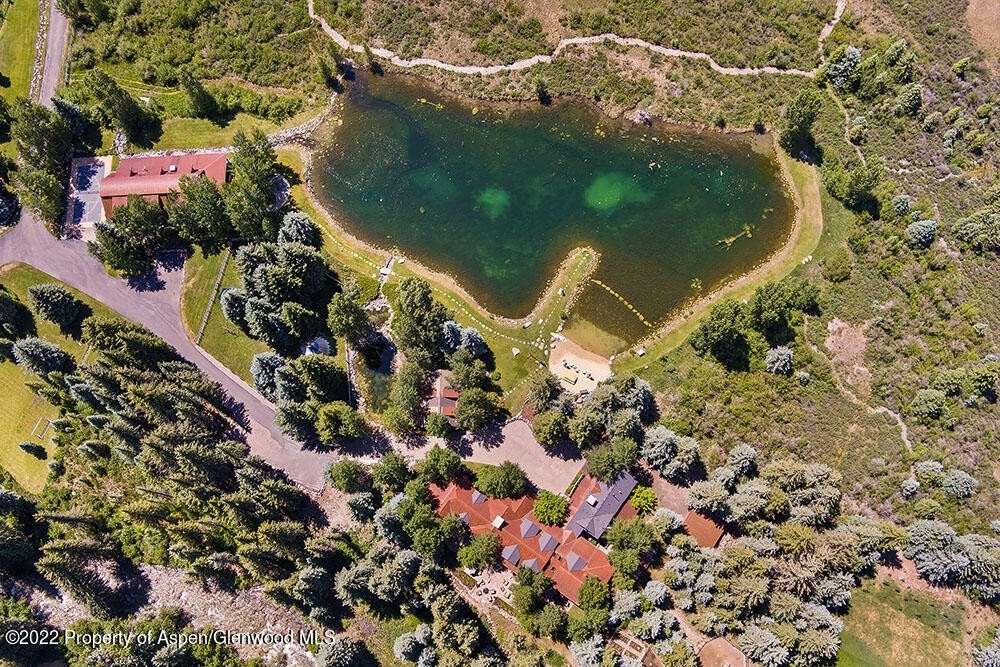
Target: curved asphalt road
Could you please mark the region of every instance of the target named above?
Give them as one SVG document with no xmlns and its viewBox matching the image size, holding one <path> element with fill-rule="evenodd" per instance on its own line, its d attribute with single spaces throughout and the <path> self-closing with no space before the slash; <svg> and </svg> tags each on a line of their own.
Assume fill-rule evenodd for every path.
<svg viewBox="0 0 1000 667">
<path fill-rule="evenodd" d="M 284 437 L 274 424 L 275 408 L 245 382 L 188 339 L 181 318 L 179 303 L 183 277 L 181 269 L 160 274 L 165 284 L 162 290 L 138 293 L 123 280 L 110 277 L 99 261 L 90 254 L 82 240 L 56 240 L 33 215 L 24 212 L 18 225 L 0 237 L 0 266 L 13 262 L 27 263 L 88 295 L 129 319 L 145 326 L 176 348 L 179 354 L 194 364 L 224 388 L 234 399 L 244 405 L 249 426 L 247 440 L 252 452 L 288 474 L 296 482 L 318 493 L 323 487 L 323 472 L 326 464 L 334 458 L 333 454 L 303 450 L 298 443 Z"/>
</svg>

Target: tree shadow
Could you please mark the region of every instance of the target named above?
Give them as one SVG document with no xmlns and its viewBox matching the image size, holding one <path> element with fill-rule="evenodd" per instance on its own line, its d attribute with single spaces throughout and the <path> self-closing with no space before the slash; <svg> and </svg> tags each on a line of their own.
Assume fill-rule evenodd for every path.
<svg viewBox="0 0 1000 667">
<path fill-rule="evenodd" d="M 186 248 L 176 248 L 169 250 L 164 250 L 158 253 L 157 258 L 157 267 L 162 268 L 168 272 L 182 270 L 191 251 Z"/>
<path fill-rule="evenodd" d="M 80 307 L 77 316 L 70 322 L 62 324 L 59 327 L 62 334 L 78 341 L 82 335 L 82 323 L 95 313 L 90 305 L 80 301 Z"/>
<path fill-rule="evenodd" d="M 148 604 L 151 584 L 147 576 L 133 562 L 122 559 L 114 562 L 115 585 L 112 589 L 114 594 L 111 603 L 114 612 L 118 617 L 130 616 Z"/>
<path fill-rule="evenodd" d="M 303 182 L 300 175 L 290 167 L 281 163 L 276 163 L 274 167 L 273 171 L 282 176 L 287 181 L 290 186 L 294 186 L 302 184 Z"/>
<path fill-rule="evenodd" d="M 566 440 L 559 443 L 554 447 L 545 450 L 551 456 L 565 460 L 582 460 L 583 454 L 578 445 L 570 440 Z"/>
<path fill-rule="evenodd" d="M 496 424 L 492 424 L 472 433 L 467 434 L 463 439 L 471 443 L 477 443 L 487 450 L 493 449 L 503 444 L 504 438 L 502 427 Z"/>
<path fill-rule="evenodd" d="M 6 74 L 0 73 L 0 88 L 11 88 L 11 79 Z"/>
<path fill-rule="evenodd" d="M 475 441 L 464 433 L 456 431 L 445 438 L 445 445 L 457 454 L 464 459 L 472 454 L 473 450 L 472 443 Z"/>
<path fill-rule="evenodd" d="M 166 286 L 165 281 L 160 277 L 156 267 L 149 272 L 139 276 L 132 276 L 125 279 L 130 288 L 137 292 L 143 293 L 148 292 L 156 292 L 164 290 Z"/>
<path fill-rule="evenodd" d="M 742 331 L 732 337 L 711 346 L 711 355 L 729 371 L 749 371 L 750 345 L 746 336 Z"/>
</svg>

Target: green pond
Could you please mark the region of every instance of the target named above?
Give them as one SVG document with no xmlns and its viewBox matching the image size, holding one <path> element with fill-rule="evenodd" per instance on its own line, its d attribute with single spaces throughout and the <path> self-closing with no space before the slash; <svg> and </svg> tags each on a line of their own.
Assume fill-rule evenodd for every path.
<svg viewBox="0 0 1000 667">
<path fill-rule="evenodd" d="M 687 301 L 760 264 L 789 237 L 794 212 L 773 157 L 754 150 L 750 139 L 611 120 L 579 100 L 550 105 L 488 105 L 458 100 L 404 76 L 355 81 L 343 104 L 342 125 L 328 129 L 313 160 L 317 194 L 349 231 L 377 246 L 393 249 L 452 276 L 482 304 L 494 313 L 515 318 L 528 314 L 570 250 L 587 244 L 602 254 L 599 266 L 581 296 L 571 317 L 594 323 L 620 345 L 640 338 Z"/>
</svg>

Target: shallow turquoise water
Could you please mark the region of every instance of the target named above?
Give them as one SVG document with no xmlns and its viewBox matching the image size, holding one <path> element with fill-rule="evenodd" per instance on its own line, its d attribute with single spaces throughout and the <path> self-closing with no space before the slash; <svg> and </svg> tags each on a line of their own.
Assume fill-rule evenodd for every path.
<svg viewBox="0 0 1000 667">
<path fill-rule="evenodd" d="M 793 213 L 772 158 L 751 151 L 749 140 L 670 129 L 652 129 L 604 117 L 579 101 L 544 106 L 477 106 L 437 94 L 433 88 L 408 78 L 386 78 L 356 83 L 344 106 L 343 125 L 334 129 L 313 160 L 318 194 L 350 231 L 378 246 L 392 248 L 453 276 L 485 306 L 500 315 L 521 316 L 528 313 L 570 249 L 586 243 L 603 254 L 594 277 L 629 301 L 649 321 L 656 324 L 698 291 L 691 284 L 697 278 L 704 292 L 760 263 L 788 237 Z M 579 315 L 626 340 L 637 338 L 649 331 L 634 313 L 602 288 L 590 283 L 577 305 Z M 742 236 L 727 249 L 716 242 L 741 233 L 750 224 L 753 237 Z"/>
</svg>

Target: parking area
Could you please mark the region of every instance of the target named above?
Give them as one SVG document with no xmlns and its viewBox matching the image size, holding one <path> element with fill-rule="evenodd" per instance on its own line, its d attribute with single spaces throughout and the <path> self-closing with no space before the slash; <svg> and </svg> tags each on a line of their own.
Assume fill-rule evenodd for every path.
<svg viewBox="0 0 1000 667">
<path fill-rule="evenodd" d="M 70 188 L 68 194 L 65 234 L 70 237 L 81 238 L 86 241 L 95 240 L 94 225 L 106 218 L 101 204 L 99 187 L 101 181 L 111 168 L 112 156 L 94 157 L 73 159 L 71 165 Z"/>
</svg>

